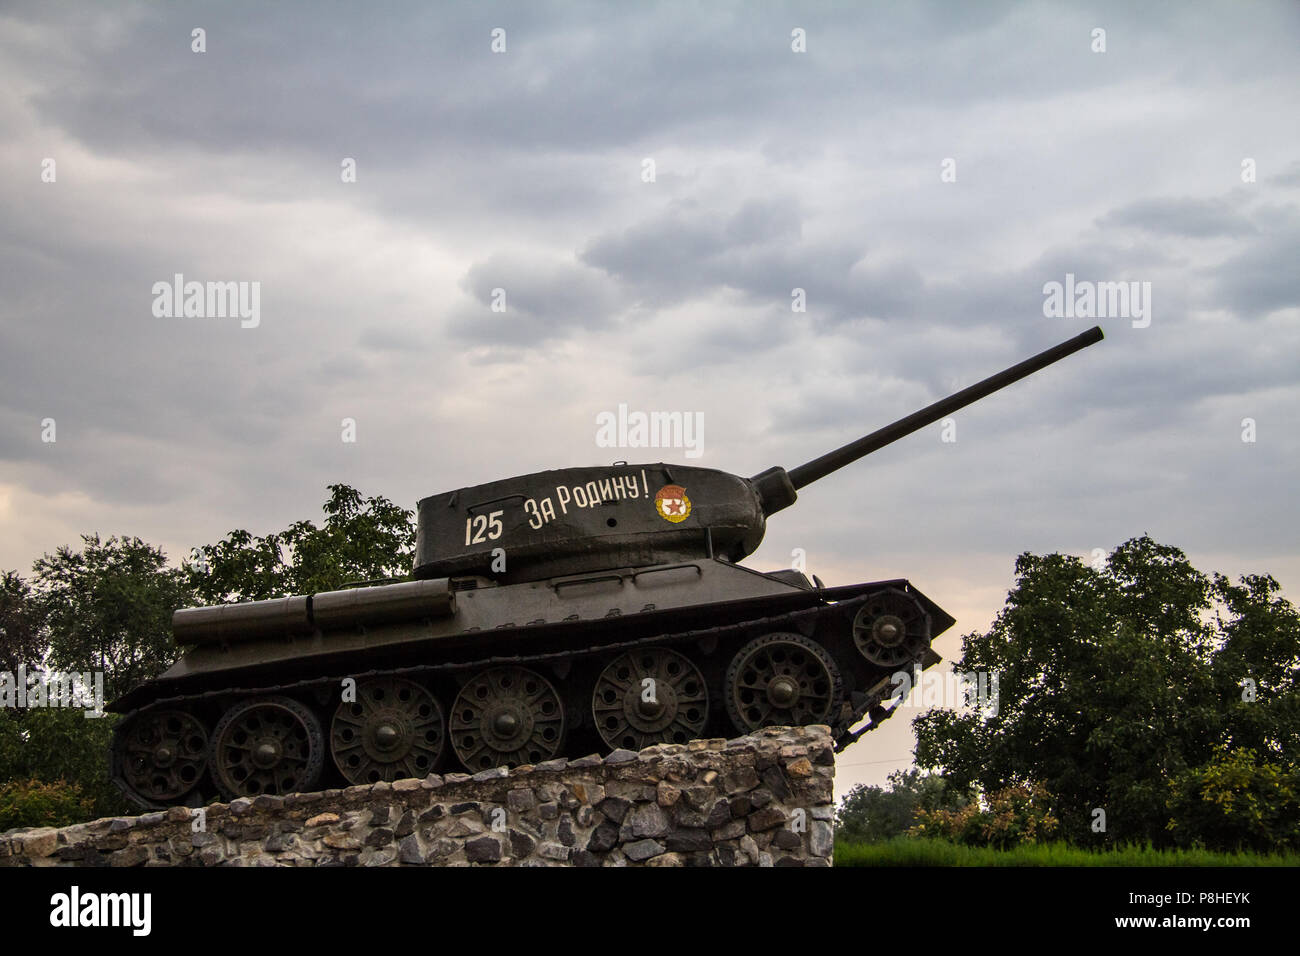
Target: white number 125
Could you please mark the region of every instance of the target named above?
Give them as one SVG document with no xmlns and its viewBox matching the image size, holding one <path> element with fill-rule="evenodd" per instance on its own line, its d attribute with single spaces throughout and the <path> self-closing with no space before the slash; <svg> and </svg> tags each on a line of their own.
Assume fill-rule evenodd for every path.
<svg viewBox="0 0 1300 956">
<path fill-rule="evenodd" d="M 467 518 L 465 542 L 466 545 L 481 543 L 487 540 L 494 540 L 500 538 L 503 532 L 503 526 L 500 519 L 504 511 L 493 511 L 488 516 L 480 515 Z"/>
</svg>

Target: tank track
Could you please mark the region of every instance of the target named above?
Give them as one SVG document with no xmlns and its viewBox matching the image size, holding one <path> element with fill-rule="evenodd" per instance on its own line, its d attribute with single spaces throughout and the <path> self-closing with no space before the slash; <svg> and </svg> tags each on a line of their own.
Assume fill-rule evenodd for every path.
<svg viewBox="0 0 1300 956">
<path fill-rule="evenodd" d="M 215 701 L 277 697 L 299 700 L 310 694 L 323 701 L 337 694 L 342 677 L 354 678 L 358 686 L 377 678 L 413 680 L 455 672 L 481 672 L 492 667 L 575 663 L 639 649 L 657 648 L 697 650 L 712 643 L 719 645 L 725 640 L 742 641 L 752 632 L 783 633 L 792 638 L 808 628 L 796 619 L 818 616 L 836 608 L 855 607 L 871 599 L 869 595 L 819 608 L 752 619 L 690 631 L 674 631 L 618 642 L 592 644 L 583 648 L 523 654 L 485 656 L 481 658 L 339 673 L 271 685 L 219 688 L 161 698 L 123 714 L 116 727 L 110 762 L 110 777 L 118 788 L 133 802 L 146 809 L 157 810 L 180 802 L 195 806 L 217 797 L 213 771 L 204 771 L 209 786 L 200 791 L 197 784 L 180 799 L 159 803 L 137 792 L 125 778 L 119 736 L 141 715 L 164 710 L 192 713 L 202 704 Z M 895 713 L 897 706 L 883 706 L 893 690 L 887 675 L 865 690 L 841 695 L 838 717 L 820 722 L 830 724 L 838 753 Z M 445 766 L 461 762 L 447 745 L 442 762 Z M 869 715 L 872 722 L 856 731 L 849 729 Z M 332 766 L 327 741 L 325 767 Z M 721 708 L 721 701 L 713 701 L 710 693 L 710 706 Z M 914 667 L 920 660 L 901 666 Z M 577 756 L 559 752 L 555 756 Z"/>
</svg>

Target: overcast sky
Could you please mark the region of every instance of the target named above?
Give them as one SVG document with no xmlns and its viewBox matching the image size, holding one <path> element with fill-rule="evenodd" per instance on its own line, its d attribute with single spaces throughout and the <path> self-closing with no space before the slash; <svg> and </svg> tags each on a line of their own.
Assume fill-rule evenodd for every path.
<svg viewBox="0 0 1300 956">
<path fill-rule="evenodd" d="M 803 491 L 798 506 L 775 517 L 751 567 L 785 567 L 797 547 L 828 585 L 905 576 L 959 620 L 935 648 L 953 659 L 962 633 L 986 628 L 1001 606 L 1020 551 L 1090 553 L 1143 533 L 1184 549 L 1204 571 L 1271 571 L 1294 598 L 1300 585 L 1297 401 L 1300 396 L 1300 6 L 1293 3 L 1149 4 L 523 4 L 5 3 L 0 14 L 0 569 L 18 568 L 87 532 L 139 535 L 178 559 L 236 527 L 262 534 L 319 514 L 328 483 L 343 481 L 411 508 L 419 497 L 509 475 L 616 459 L 684 461 L 750 476 L 771 465 L 791 467 L 1098 323 L 1106 341 L 957 415 L 955 443 L 935 426 Z M 704 451 L 598 448 L 596 415 L 618 408 L 703 413 Z M 259 319 L 155 316 L 153 287 L 179 273 L 188 280 L 260 283 Z M 1044 284 L 1087 281 L 1151 283 L 1148 317 L 1046 317 Z M 909 722 L 898 718 L 842 755 L 837 791 L 911 763 Z M 343 442 L 342 419 L 356 420 L 356 442 Z M 506 312 L 493 312 L 493 289 L 505 289 Z M 793 289 L 804 289 L 807 311 L 792 311 Z"/>
</svg>

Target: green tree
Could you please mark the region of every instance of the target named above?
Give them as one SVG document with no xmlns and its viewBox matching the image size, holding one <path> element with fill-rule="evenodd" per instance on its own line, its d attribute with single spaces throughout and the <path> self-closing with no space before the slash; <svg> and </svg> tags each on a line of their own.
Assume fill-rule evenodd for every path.
<svg viewBox="0 0 1300 956">
<path fill-rule="evenodd" d="M 46 632 L 43 609 L 36 599 L 29 584 L 17 572 L 11 571 L 0 575 L 0 671 L 16 673 L 21 664 L 33 668 L 44 660 L 48 647 L 48 636 Z"/>
<path fill-rule="evenodd" d="M 82 708 L 0 709 L 0 828 L 29 825 L 57 825 L 79 819 L 127 812 L 128 807 L 108 778 L 106 754 L 115 717 L 87 719 Z M 33 588 L 13 571 L 0 578 L 0 669 L 16 676 L 20 664 L 32 675 L 46 662 L 57 667 L 56 660 L 78 671 L 98 669 L 98 662 L 89 663 L 76 648 L 62 640 L 64 634 L 52 632 L 47 622 L 52 596 Z M 76 577 L 76 587 L 92 587 L 92 581 Z M 66 624 L 66 613 L 55 618 L 60 626 Z M 61 647 L 57 653 L 50 646 L 57 641 Z M 166 666 L 160 660 L 151 670 Z M 92 549 L 91 564 L 98 561 Z"/>
<path fill-rule="evenodd" d="M 958 810 L 969 802 L 969 795 L 953 788 L 939 775 L 922 773 L 915 768 L 891 773 L 888 778 L 889 788 L 859 784 L 850 789 L 836 810 L 836 839 L 848 843 L 873 843 L 885 841 L 908 832 L 918 811 Z"/>
<path fill-rule="evenodd" d="M 989 632 L 966 634 L 957 670 L 998 672 L 999 698 L 996 714 L 935 711 L 916 719 L 918 766 L 940 770 L 956 787 L 976 786 L 987 794 L 1020 784 L 1042 784 L 1053 796 L 1063 835 L 1075 841 L 1168 841 L 1170 782 L 1208 764 L 1220 745 L 1262 744 L 1275 754 L 1300 732 L 1293 698 L 1300 660 L 1300 634 L 1293 607 L 1278 596 L 1272 578 L 1244 578 L 1239 588 L 1218 576 L 1212 581 L 1193 567 L 1182 552 L 1142 536 L 1118 546 L 1101 569 L 1065 555 L 1021 555 L 1016 564 L 1017 582 Z M 1254 700 L 1242 701 L 1242 679 L 1254 675 Z M 1105 834 L 1091 832 L 1097 807 L 1105 811 Z"/>
<path fill-rule="evenodd" d="M 103 671 L 105 695 L 110 699 L 164 671 L 180 654 L 171 637 L 171 617 L 175 609 L 194 603 L 184 572 L 168 566 L 164 553 L 137 538 L 110 538 L 102 543 L 98 535 L 82 535 L 83 549 L 78 553 L 66 546 L 34 563 L 34 589 L 49 630 L 48 666 L 63 672 Z"/>
<path fill-rule="evenodd" d="M 282 532 L 256 537 L 244 530 L 233 531 L 218 543 L 197 548 L 196 560 L 186 565 L 187 578 L 200 599 L 210 605 L 332 590 L 351 582 L 387 578 L 409 574 L 413 562 L 415 535 L 412 512 L 400 508 L 384 497 L 364 497 L 356 490 L 344 484 L 329 485 L 330 496 L 324 506 L 326 517 L 322 527 L 306 520 L 295 522 Z"/>
<path fill-rule="evenodd" d="M 1228 703 L 1220 743 L 1227 747 L 1252 749 L 1263 759 L 1295 758 L 1300 752 L 1300 614 L 1294 606 L 1279 596 L 1280 584 L 1269 575 L 1249 575 L 1242 578 L 1240 586 L 1234 586 L 1225 576 L 1215 575 L 1213 592 L 1219 604 L 1215 624 L 1223 642 L 1215 657 L 1215 687 L 1217 696 Z"/>
</svg>

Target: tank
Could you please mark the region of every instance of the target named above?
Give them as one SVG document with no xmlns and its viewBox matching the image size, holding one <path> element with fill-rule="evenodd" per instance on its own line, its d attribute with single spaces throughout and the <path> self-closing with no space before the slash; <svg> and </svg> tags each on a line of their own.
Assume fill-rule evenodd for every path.
<svg viewBox="0 0 1300 956">
<path fill-rule="evenodd" d="M 109 706 L 119 714 L 110 756 L 112 777 L 127 796 L 146 809 L 377 782 L 452 770 L 471 773 L 592 753 L 748 733 L 765 726 L 830 725 L 839 751 L 892 715 L 894 674 L 937 664 L 931 642 L 956 622 L 905 578 L 830 587 L 796 569 L 760 572 L 739 563 L 760 546 L 768 518 L 794 504 L 801 488 L 1103 338 L 1095 328 L 788 472 L 777 466 L 747 478 L 708 468 L 660 462 L 556 469 L 454 490 L 418 501 L 416 555 L 411 579 L 263 601 L 176 610 L 173 637 L 186 651 L 164 675 L 134 688 Z"/>
</svg>

